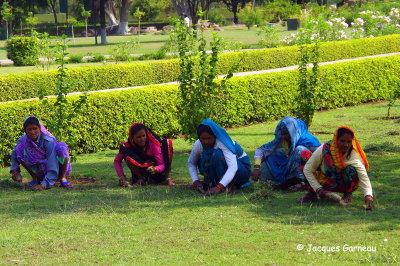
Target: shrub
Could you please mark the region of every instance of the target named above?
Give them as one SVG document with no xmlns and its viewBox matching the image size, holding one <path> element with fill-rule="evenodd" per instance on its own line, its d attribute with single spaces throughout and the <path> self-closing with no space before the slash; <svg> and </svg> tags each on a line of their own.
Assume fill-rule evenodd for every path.
<svg viewBox="0 0 400 266">
<path fill-rule="evenodd" d="M 14 66 L 31 66 L 37 64 L 39 57 L 38 59 L 39 46 L 39 42 L 38 38 L 34 37 L 11 37 L 6 43 L 7 57 L 14 61 Z"/>
<path fill-rule="evenodd" d="M 78 152 L 93 152 L 107 148 L 115 148 L 126 138 L 127 130 L 132 121 L 140 121 L 151 127 L 154 131 L 163 136 L 177 136 L 181 131 L 178 120 L 178 85 L 154 86 L 110 92 L 99 92 L 90 94 L 87 105 L 77 118 L 76 124 L 79 129 L 77 138 L 78 146 Z M 298 92 L 298 74 L 296 70 L 268 73 L 242 77 L 235 77 L 229 80 L 219 99 L 212 105 L 215 109 L 213 119 L 222 126 L 229 127 L 277 119 L 292 114 Z M 400 71 L 400 56 L 392 56 L 387 58 L 376 58 L 321 66 L 321 78 L 324 82 L 318 92 L 319 102 L 318 108 L 327 109 L 353 105 L 364 102 L 375 101 L 388 98 L 394 90 L 393 84 L 387 81 L 395 79 Z M 47 109 L 36 100 L 0 104 L 0 127 L 7 130 L 0 130 L 0 164 L 8 164 L 9 156 L 17 138 L 21 135 L 21 125 L 24 118 L 29 114 L 38 116 L 45 124 L 54 114 L 54 110 Z M 79 99 L 78 95 L 71 96 L 71 104 Z M 53 97 L 48 101 L 54 101 Z"/>
<path fill-rule="evenodd" d="M 83 56 L 81 55 L 69 55 L 69 63 L 82 63 L 83 61 Z"/>
<path fill-rule="evenodd" d="M 72 79 L 76 80 L 76 91 L 85 91 L 88 82 L 92 82 L 96 90 L 154 84 L 176 81 L 179 74 L 179 67 L 177 59 L 170 59 L 148 62 L 143 62 L 127 63 L 115 65 L 99 66 L 90 66 L 68 69 L 67 71 Z M 298 64 L 297 61 L 299 54 L 298 46 L 291 46 L 289 47 L 284 47 L 227 53 L 221 54 L 219 59 L 218 74 L 226 74 L 232 66 L 240 62 L 237 72 L 253 71 L 284 67 Z M 400 52 L 400 35 L 393 35 L 374 38 L 322 43 L 320 48 L 321 58 L 321 62 L 372 55 L 377 54 Z M 51 93 L 54 87 L 55 77 L 56 71 L 49 71 L 45 72 L 37 72 L 7 75 L 0 75 L 0 101 L 7 101 L 37 97 L 38 92 L 41 88 L 45 88 Z"/>
</svg>

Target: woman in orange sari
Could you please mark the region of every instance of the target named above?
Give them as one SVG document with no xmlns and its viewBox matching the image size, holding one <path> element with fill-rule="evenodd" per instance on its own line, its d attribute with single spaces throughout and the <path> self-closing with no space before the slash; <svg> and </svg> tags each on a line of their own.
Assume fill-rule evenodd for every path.
<svg viewBox="0 0 400 266">
<path fill-rule="evenodd" d="M 373 210 L 373 196 L 371 184 L 367 174 L 369 165 L 366 156 L 357 139 L 353 130 L 347 127 L 339 127 L 334 135 L 334 138 L 320 146 L 313 154 L 304 167 L 304 174 L 310 186 L 308 188 L 309 192 L 305 195 L 297 200 L 299 202 L 306 202 L 320 198 L 330 198 L 338 201 L 344 205 L 352 201 L 352 192 L 356 190 L 360 185 L 362 189 L 366 205 L 366 210 Z M 340 197 L 332 192 L 338 192 L 343 193 L 343 197 Z"/>
</svg>

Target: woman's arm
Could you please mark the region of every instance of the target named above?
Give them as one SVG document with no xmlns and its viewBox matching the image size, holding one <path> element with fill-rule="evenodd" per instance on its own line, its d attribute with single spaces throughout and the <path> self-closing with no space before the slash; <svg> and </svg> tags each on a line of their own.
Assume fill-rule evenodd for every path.
<svg viewBox="0 0 400 266">
<path fill-rule="evenodd" d="M 115 156 L 114 163 L 114 167 L 116 172 L 119 177 L 125 177 L 125 176 L 122 164 L 123 158 L 123 154 L 124 153 L 120 152 Z"/>
<path fill-rule="evenodd" d="M 188 170 L 193 182 L 194 182 L 197 180 L 199 180 L 197 169 L 197 165 L 202 151 L 202 148 L 200 140 L 197 140 L 194 144 L 188 160 Z"/>
<path fill-rule="evenodd" d="M 322 161 L 322 151 L 323 145 L 321 145 L 312 155 L 305 165 L 303 172 L 305 176 L 312 188 L 316 191 L 322 187 L 321 185 L 316 178 L 314 172 L 320 168 Z"/>
<path fill-rule="evenodd" d="M 160 173 L 164 171 L 165 169 L 165 164 L 161 149 L 161 147 L 151 142 L 149 142 L 150 148 L 152 152 L 154 157 L 157 164 L 154 168 L 155 168 L 155 173 Z"/>
<path fill-rule="evenodd" d="M 345 163 L 352 166 L 356 169 L 360 184 L 361 187 L 363 191 L 364 196 L 373 196 L 373 193 L 371 184 L 365 167 L 361 159 L 358 154 L 355 150 L 353 150 L 350 159 Z"/>
<path fill-rule="evenodd" d="M 222 143 L 218 142 L 217 148 L 221 149 L 224 155 L 225 160 L 227 164 L 228 168 L 224 175 L 219 183 L 223 185 L 226 188 L 233 179 L 236 173 L 238 168 L 236 155 L 234 154 L 227 148 Z"/>
</svg>

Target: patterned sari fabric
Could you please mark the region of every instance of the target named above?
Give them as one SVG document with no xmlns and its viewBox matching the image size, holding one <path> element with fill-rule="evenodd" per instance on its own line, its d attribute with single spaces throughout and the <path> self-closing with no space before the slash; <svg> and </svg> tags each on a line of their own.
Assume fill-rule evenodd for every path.
<svg viewBox="0 0 400 266">
<path fill-rule="evenodd" d="M 356 169 L 351 166 L 346 166 L 344 162 L 343 155 L 339 150 L 337 143 L 337 131 L 335 132 L 333 140 L 327 142 L 323 144 L 323 158 L 322 156 L 324 172 L 318 171 L 316 175 L 318 182 L 322 185 L 324 189 L 331 191 L 338 192 L 352 192 L 356 190 L 359 186 L 359 180 Z M 352 145 L 354 150 L 356 150 L 360 156 L 367 170 L 369 165 L 364 152 L 361 147 L 355 135 L 354 134 Z M 347 129 L 354 133 L 350 128 L 344 127 Z"/>
<path fill-rule="evenodd" d="M 47 171 L 47 162 L 46 158 L 47 156 L 46 151 L 42 150 L 38 145 L 25 134 L 22 138 L 19 144 L 16 145 L 15 149 L 18 161 L 21 163 L 36 175 L 39 179 L 43 179 Z M 58 162 L 62 165 L 69 156 L 69 150 L 67 144 L 63 142 L 57 142 L 56 138 L 40 123 L 41 134 L 45 135 L 50 138 L 56 142 L 56 154 Z M 65 174 L 68 175 L 71 173 L 72 169 L 70 161 L 68 160 L 67 170 Z"/>
<path fill-rule="evenodd" d="M 146 154 L 143 150 L 136 146 L 133 140 L 133 135 L 135 135 L 139 130 L 144 129 L 147 136 L 146 145 L 149 145 L 149 142 L 161 148 L 161 150 L 165 166 L 165 170 L 161 173 L 153 176 L 157 178 L 160 174 L 160 182 L 162 181 L 161 179 L 165 178 L 164 173 L 170 170 L 173 157 L 173 150 L 172 141 L 169 139 L 162 139 L 142 123 L 134 123 L 129 130 L 129 137 L 127 141 L 122 143 L 120 147 L 120 152 L 122 152 L 125 160 L 135 166 L 139 167 L 144 175 L 147 175 L 146 169 L 150 166 L 156 166 L 156 161 L 154 156 Z"/>
</svg>

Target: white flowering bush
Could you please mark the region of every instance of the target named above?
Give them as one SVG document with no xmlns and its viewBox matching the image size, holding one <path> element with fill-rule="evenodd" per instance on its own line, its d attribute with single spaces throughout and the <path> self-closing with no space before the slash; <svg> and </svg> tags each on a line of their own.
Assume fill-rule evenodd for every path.
<svg viewBox="0 0 400 266">
<path fill-rule="evenodd" d="M 311 18 L 306 21 L 304 27 L 297 32 L 285 37 L 281 42 L 287 45 L 295 45 L 315 42 L 316 40 L 323 41 L 328 41 L 343 40 L 348 38 L 345 31 L 349 25 L 345 22 L 345 18 L 334 18 L 327 20 L 321 18 Z"/>
<path fill-rule="evenodd" d="M 399 21 L 400 13 L 398 8 L 392 8 L 388 15 L 386 15 L 379 11 L 374 11 L 366 10 L 360 12 L 358 18 L 355 19 L 353 23 L 351 23 L 353 38 L 358 38 L 371 37 L 390 34 L 400 33 L 400 26 Z"/>
<path fill-rule="evenodd" d="M 307 43 L 311 43 L 317 40 L 322 41 L 335 41 L 356 38 L 367 38 L 384 35 L 400 33 L 400 8 L 392 8 L 388 14 L 385 14 L 379 11 L 372 11 L 368 10 L 362 11 L 357 15 L 353 22 L 349 25 L 344 17 L 336 17 L 326 20 L 322 17 L 316 18 L 309 18 L 305 21 L 304 26 L 297 32 L 285 37 L 280 41 L 285 45 L 295 45 Z M 350 26 L 351 31 L 347 30 Z"/>
</svg>

